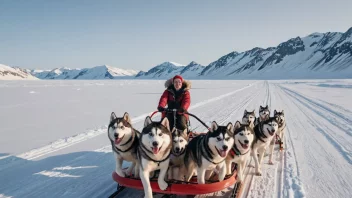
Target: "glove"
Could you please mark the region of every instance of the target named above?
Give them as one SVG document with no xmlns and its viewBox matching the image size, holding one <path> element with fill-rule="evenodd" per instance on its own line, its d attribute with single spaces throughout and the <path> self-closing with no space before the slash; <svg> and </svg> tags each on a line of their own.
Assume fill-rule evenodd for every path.
<svg viewBox="0 0 352 198">
<path fill-rule="evenodd" d="M 157 109 L 159 109 L 157 110 L 161 112 L 167 110 L 164 108 L 159 106 Z"/>
<path fill-rule="evenodd" d="M 187 113 L 187 110 L 186 110 L 182 108 L 181 107 L 178 111 L 181 113 Z"/>
</svg>

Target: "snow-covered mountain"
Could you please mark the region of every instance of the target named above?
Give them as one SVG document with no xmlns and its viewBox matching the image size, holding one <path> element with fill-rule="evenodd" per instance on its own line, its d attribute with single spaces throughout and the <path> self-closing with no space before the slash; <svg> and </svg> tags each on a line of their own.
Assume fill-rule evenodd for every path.
<svg viewBox="0 0 352 198">
<path fill-rule="evenodd" d="M 352 27 L 347 32 L 343 33 L 334 32 L 322 33 L 314 33 L 302 38 L 300 37 L 293 38 L 280 44 L 276 47 L 271 47 L 266 49 L 256 48 L 240 53 L 236 52 L 232 52 L 211 63 L 204 69 L 199 77 L 208 78 L 250 79 L 274 79 L 297 78 L 352 78 Z"/>
<path fill-rule="evenodd" d="M 134 77 L 139 78 L 149 78 L 147 79 L 154 78 L 152 79 L 159 78 L 163 78 L 161 79 L 170 78 L 176 74 L 180 74 L 186 67 L 184 65 L 172 62 L 165 62 L 152 68 L 148 71 L 146 72 L 140 72 Z"/>
<path fill-rule="evenodd" d="M 180 73 L 183 77 L 188 78 L 194 78 L 200 75 L 203 70 L 204 70 L 205 66 L 203 66 L 199 64 L 194 61 L 193 61 L 186 66 L 184 68 Z"/>
<path fill-rule="evenodd" d="M 217 60 L 204 67 L 199 67 L 193 71 L 187 68 L 187 73 L 184 72 L 188 66 L 180 71 L 179 67 L 170 66 L 167 62 L 152 68 L 147 72 L 143 72 L 137 75 L 136 78 L 168 78 L 176 74 L 184 75 L 188 78 L 199 79 L 199 78 L 208 79 L 275 79 L 298 78 L 352 78 L 352 27 L 344 33 L 335 32 L 319 33 L 314 33 L 304 37 L 296 37 L 283 42 L 275 47 L 270 47 L 265 49 L 257 47 L 244 52 L 232 52 L 221 57 Z"/>
<path fill-rule="evenodd" d="M 72 69 L 64 67 L 65 68 L 56 68 L 52 70 L 48 71 L 49 70 L 32 70 L 31 73 L 37 77 L 41 79 L 107 79 L 126 78 L 130 78 L 135 76 L 138 72 L 139 71 L 131 70 L 126 70 L 106 65 L 102 65 L 104 66 L 97 66 L 92 68 L 76 69 Z"/>
<path fill-rule="evenodd" d="M 186 66 L 173 62 L 165 62 L 153 67 L 148 72 L 121 69 L 105 65 L 91 68 L 80 69 L 58 68 L 51 70 L 32 70 L 30 73 L 40 79 L 105 79 L 126 78 L 149 79 L 167 79 L 177 74 L 180 74 L 189 79 L 273 79 L 318 78 L 352 78 L 352 27 L 344 33 L 337 32 L 317 33 L 313 33 L 304 37 L 295 37 L 281 43 L 275 47 L 270 47 L 265 49 L 257 47 L 247 51 L 241 52 L 234 51 L 227 54 L 212 62 L 206 67 L 199 64 L 193 61 Z"/>
<path fill-rule="evenodd" d="M 30 74 L 26 69 L 22 69 L 17 67 L 11 67 L 6 65 L 0 64 L 0 80 L 37 80 L 39 79 L 35 77 Z"/>
</svg>

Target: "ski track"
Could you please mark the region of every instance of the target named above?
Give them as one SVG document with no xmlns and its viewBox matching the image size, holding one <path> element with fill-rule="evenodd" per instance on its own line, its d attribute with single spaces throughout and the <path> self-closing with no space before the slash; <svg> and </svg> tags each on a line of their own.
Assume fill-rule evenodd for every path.
<svg viewBox="0 0 352 198">
<path fill-rule="evenodd" d="M 268 165 L 268 155 L 263 156 L 262 169 L 263 176 L 254 176 L 254 168 L 247 166 L 245 174 L 241 197 L 276 197 L 280 198 L 293 197 L 352 197 L 350 190 L 352 186 L 351 178 L 352 148 L 351 111 L 327 101 L 313 99 L 286 86 L 266 81 L 259 81 L 228 93 L 195 104 L 190 107 L 191 112 L 210 125 L 211 121 L 215 121 L 220 125 L 225 125 L 229 122 L 241 121 L 244 110 L 255 110 L 258 116 L 259 105 L 268 105 L 272 116 L 275 109 L 280 111 L 284 109 L 287 122 L 285 133 L 285 150 L 281 153 L 276 144 L 273 159 L 274 165 Z M 111 172 L 114 171 L 115 163 L 111 150 L 111 145 L 92 151 L 72 153 L 68 155 L 50 157 L 36 161 L 32 160 L 55 151 L 71 146 L 106 133 L 107 125 L 103 127 L 70 137 L 58 140 L 46 146 L 32 150 L 16 156 L 6 155 L 0 157 L 0 178 L 12 178 L 0 185 L 0 197 L 106 197 L 113 193 L 116 188 L 116 184 L 111 177 Z M 145 193 L 141 190 L 126 189 L 116 197 L 143 197 Z M 191 129 L 198 132 L 207 132 L 206 128 L 196 120 L 191 118 Z M 206 197 L 226 197 L 228 189 L 213 194 L 196 196 L 197 198 Z M 143 121 L 148 113 L 132 118 L 133 124 Z M 252 159 L 247 163 L 255 167 Z M 126 168 L 129 164 L 123 163 Z M 339 170 L 334 173 L 330 172 L 334 170 Z"/>
<path fill-rule="evenodd" d="M 294 114 L 286 114 L 288 121 L 287 130 L 289 137 L 286 142 L 290 142 L 292 150 L 288 148 L 285 154 L 286 159 L 285 164 L 285 182 L 284 197 L 303 197 L 307 194 L 308 197 L 352 197 L 347 195 L 351 195 L 348 189 L 351 189 L 351 174 L 349 170 L 351 169 L 350 162 L 350 153 L 345 151 L 344 148 L 332 135 L 344 134 L 330 122 L 322 122 L 319 114 L 314 106 L 309 106 L 309 103 L 304 103 L 291 92 L 284 88 L 280 87 L 279 95 L 283 95 L 286 100 L 283 100 L 288 108 L 288 111 Z M 300 153 L 299 157 L 295 156 L 298 151 Z M 334 169 L 339 171 L 331 173 Z M 299 168 L 304 166 L 304 170 Z M 345 145 L 350 145 L 350 142 Z M 309 192 L 305 193 L 306 189 Z M 302 183 L 304 181 L 304 188 Z M 345 121 L 343 119 L 339 121 Z"/>
</svg>

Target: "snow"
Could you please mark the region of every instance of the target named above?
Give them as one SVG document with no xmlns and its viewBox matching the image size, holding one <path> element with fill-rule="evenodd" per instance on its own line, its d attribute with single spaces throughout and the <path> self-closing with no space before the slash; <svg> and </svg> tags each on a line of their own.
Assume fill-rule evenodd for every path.
<svg viewBox="0 0 352 198">
<path fill-rule="evenodd" d="M 170 61 L 168 62 L 176 66 L 184 66 L 186 65 L 178 63 Z"/>
<path fill-rule="evenodd" d="M 38 80 L 38 79 L 30 74 L 29 74 L 25 72 L 19 68 L 13 68 L 9 66 L 1 64 L 0 65 L 0 80 Z"/>
<path fill-rule="evenodd" d="M 116 183 L 111 179 L 111 174 L 115 167 L 111 146 L 106 134 L 109 117 L 112 111 L 121 116 L 126 110 L 132 117 L 133 126 L 140 130 L 143 124 L 144 118 L 156 109 L 158 100 L 164 89 L 164 80 L 69 81 L 55 81 L 44 80 L 40 81 L 0 81 L 1 96 L 0 105 L 0 152 L 0 197 L 108 197 L 116 188 Z M 224 80 L 193 80 L 191 92 L 192 100 L 190 111 L 208 124 L 215 119 L 220 125 L 242 119 L 243 111 L 255 109 L 257 115 L 259 106 L 268 104 L 271 111 L 284 109 L 287 122 L 285 137 L 286 151 L 281 153 L 275 148 L 274 165 L 268 165 L 268 155 L 263 160 L 263 177 L 253 176 L 254 168 L 246 167 L 246 185 L 241 197 L 351 197 L 352 181 L 352 103 L 352 80 L 307 80 L 244 81 Z M 202 133 L 207 129 L 191 117 L 191 128 Z M 141 194 L 140 190 L 127 189 L 121 197 L 135 197 Z M 253 160 L 248 163 L 254 165 Z M 29 94 L 33 91 L 38 94 Z"/>
</svg>

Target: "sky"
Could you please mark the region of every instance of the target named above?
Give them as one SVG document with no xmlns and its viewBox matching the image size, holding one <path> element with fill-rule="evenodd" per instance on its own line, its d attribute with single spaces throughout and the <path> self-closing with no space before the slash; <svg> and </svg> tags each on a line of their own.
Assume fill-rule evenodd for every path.
<svg viewBox="0 0 352 198">
<path fill-rule="evenodd" d="M 188 65 L 192 60 L 205 66 L 221 57 L 233 51 L 241 52 L 257 47 L 274 47 L 283 42 L 298 36 L 303 37 L 315 32 L 346 32 L 352 25 L 352 0 L 312 0 L 306 1 L 300 0 L 290 1 L 274 0 L 232 1 L 194 0 L 163 1 L 109 0 L 101 1 L 91 0 L 79 1 L 64 0 L 58 1 L 36 0 L 0 0 L 0 64 L 32 69 L 50 69 L 59 67 L 80 68 L 87 68 L 102 65 L 108 65 L 120 68 L 146 71 L 157 65 L 167 61 Z"/>
</svg>

